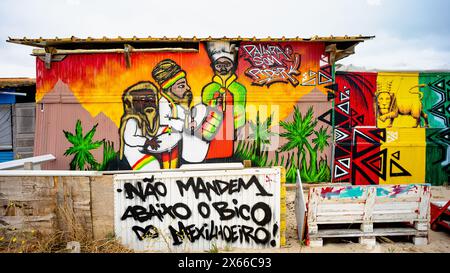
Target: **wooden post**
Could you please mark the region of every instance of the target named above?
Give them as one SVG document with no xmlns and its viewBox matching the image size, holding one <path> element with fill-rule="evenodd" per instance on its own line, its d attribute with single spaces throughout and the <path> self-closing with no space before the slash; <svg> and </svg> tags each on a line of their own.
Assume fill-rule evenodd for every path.
<svg viewBox="0 0 450 273">
<path fill-rule="evenodd" d="M 46 69 L 50 69 L 51 68 L 52 56 L 54 54 L 57 52 L 55 48 L 53 47 L 45 47 L 45 59 L 44 57 L 45 65 Z"/>
<path fill-rule="evenodd" d="M 130 54 L 133 49 L 132 45 L 126 44 L 124 46 L 124 51 L 126 67 L 128 70 L 131 66 L 131 56 Z"/>
<path fill-rule="evenodd" d="M 51 64 L 52 54 L 50 53 L 45 53 L 45 59 L 44 57 L 45 63 L 45 67 L 46 69 L 50 69 L 51 68 Z"/>
<path fill-rule="evenodd" d="M 252 160 L 245 160 L 243 161 L 244 165 L 244 168 L 250 168 L 252 166 L 251 161 Z"/>
<path fill-rule="evenodd" d="M 375 202 L 376 194 L 376 187 L 364 187 L 366 196 L 363 215 L 363 222 L 361 225 L 361 230 L 366 233 L 370 233 L 373 232 L 373 220 L 372 215 Z"/>
</svg>

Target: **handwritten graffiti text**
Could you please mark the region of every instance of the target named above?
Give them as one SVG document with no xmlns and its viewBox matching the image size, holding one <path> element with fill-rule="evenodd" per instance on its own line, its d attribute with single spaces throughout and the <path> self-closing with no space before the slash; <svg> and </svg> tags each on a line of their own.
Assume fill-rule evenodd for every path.
<svg viewBox="0 0 450 273">
<path fill-rule="evenodd" d="M 298 86 L 299 82 L 296 76 L 301 75 L 299 70 L 301 61 L 300 55 L 293 52 L 292 48 L 289 46 L 282 47 L 281 45 L 268 45 L 260 44 L 256 45 L 250 44 L 243 46 L 243 58 L 247 60 L 251 65 L 245 72 L 246 75 L 253 79 L 253 84 L 260 86 L 266 85 L 267 86 L 277 82 L 290 83 L 294 86 Z"/>
</svg>

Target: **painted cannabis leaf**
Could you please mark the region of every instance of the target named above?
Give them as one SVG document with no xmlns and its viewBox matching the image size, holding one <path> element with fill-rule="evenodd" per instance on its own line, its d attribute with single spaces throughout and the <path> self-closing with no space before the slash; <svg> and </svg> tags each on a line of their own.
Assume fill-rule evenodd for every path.
<svg viewBox="0 0 450 273">
<path fill-rule="evenodd" d="M 75 131 L 75 135 L 67 131 L 63 131 L 67 139 L 73 146 L 69 148 L 65 151 L 64 155 L 75 155 L 70 163 L 70 169 L 75 171 L 78 167 L 79 170 L 98 169 L 99 165 L 90 151 L 98 148 L 103 145 L 104 141 L 93 141 L 93 137 L 96 131 L 98 124 L 95 124 L 91 130 L 84 136 L 83 135 L 81 122 L 79 119 L 76 124 Z"/>
</svg>

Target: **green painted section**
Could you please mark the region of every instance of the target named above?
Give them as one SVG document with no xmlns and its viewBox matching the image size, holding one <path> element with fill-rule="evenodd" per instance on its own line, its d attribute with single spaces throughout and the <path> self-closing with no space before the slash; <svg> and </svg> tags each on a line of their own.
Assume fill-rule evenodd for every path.
<svg viewBox="0 0 450 273">
<path fill-rule="evenodd" d="M 423 93 L 422 103 L 424 111 L 428 116 L 429 126 L 431 128 L 446 128 L 450 127 L 450 73 L 419 73 L 419 84 L 427 85 L 419 90 Z"/>
<path fill-rule="evenodd" d="M 450 128 L 444 128 L 440 129 L 436 128 L 427 128 L 426 131 L 426 140 L 427 144 L 426 149 L 426 182 L 436 186 L 444 185 L 448 185 L 449 180 L 450 176 L 450 144 L 449 140 L 450 134 Z"/>
<path fill-rule="evenodd" d="M 440 72 L 433 73 L 419 73 L 419 84 L 426 85 L 419 90 L 423 93 L 422 103 L 424 112 L 428 115 L 429 128 L 426 129 L 426 182 L 435 185 L 448 185 L 450 174 L 450 73 Z"/>
</svg>

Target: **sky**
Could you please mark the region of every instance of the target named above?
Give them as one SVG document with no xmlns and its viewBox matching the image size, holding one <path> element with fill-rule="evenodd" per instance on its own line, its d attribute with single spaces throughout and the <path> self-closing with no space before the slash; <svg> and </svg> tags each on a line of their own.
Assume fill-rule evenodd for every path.
<svg viewBox="0 0 450 273">
<path fill-rule="evenodd" d="M 184 37 L 238 37 L 295 37 L 359 35 L 375 35 L 375 39 L 367 41 L 357 46 L 355 54 L 340 61 L 339 64 L 356 66 L 370 70 L 450 70 L 450 0 L 307 0 L 229 0 L 225 1 L 197 0 L 161 0 L 157 1 L 117 0 L 0 0 L 0 77 L 35 77 L 35 59 L 30 55 L 33 47 L 7 43 L 8 37 L 17 38 L 29 38 L 80 37 L 148 37 L 176 37 L 180 35 Z"/>
</svg>

